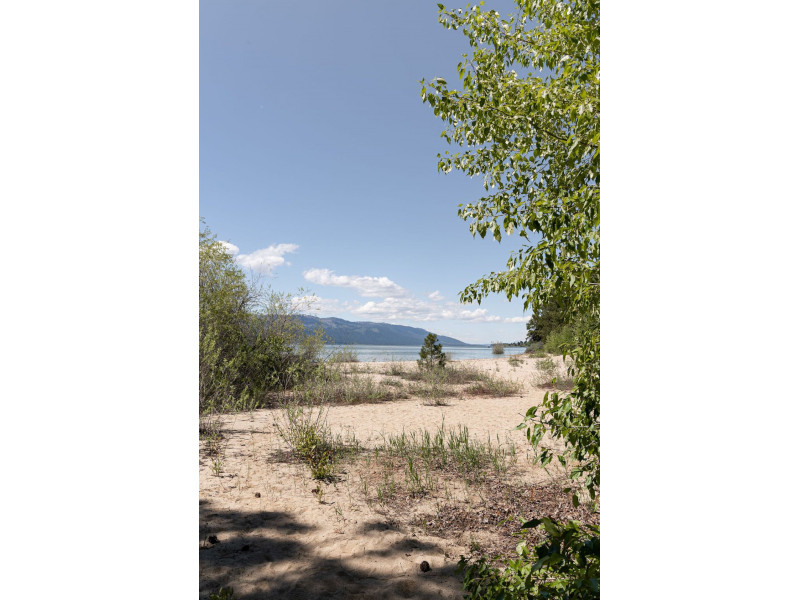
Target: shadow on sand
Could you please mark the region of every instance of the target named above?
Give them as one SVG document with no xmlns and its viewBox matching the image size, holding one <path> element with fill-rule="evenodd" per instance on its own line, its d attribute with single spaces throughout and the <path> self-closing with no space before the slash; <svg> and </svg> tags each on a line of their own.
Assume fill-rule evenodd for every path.
<svg viewBox="0 0 800 600">
<path fill-rule="evenodd" d="M 455 575 L 455 563 L 424 573 L 410 563 L 409 556 L 435 552 L 437 547 L 412 537 L 388 539 L 376 549 L 363 551 L 354 561 L 321 556 L 303 539 L 316 528 L 298 523 L 289 513 L 268 511 L 213 511 L 206 500 L 200 500 L 200 599 L 205 600 L 223 587 L 232 587 L 236 600 L 251 600 L 271 598 L 312 599 L 415 598 L 421 600 L 460 598 L 460 577 Z M 398 531 L 393 525 L 378 521 L 362 524 L 358 536 L 379 536 Z M 391 575 L 386 575 L 385 565 L 395 557 L 393 564 L 398 566 Z M 376 573 L 375 561 L 382 561 L 384 570 Z M 213 544 L 208 541 L 213 536 L 220 540 Z M 343 536 L 343 544 L 349 541 Z"/>
</svg>

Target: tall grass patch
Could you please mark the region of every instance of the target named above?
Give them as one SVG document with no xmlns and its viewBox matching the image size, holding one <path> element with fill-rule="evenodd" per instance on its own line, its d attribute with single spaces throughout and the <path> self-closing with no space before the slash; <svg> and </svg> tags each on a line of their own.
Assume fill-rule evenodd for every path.
<svg viewBox="0 0 800 600">
<path fill-rule="evenodd" d="M 294 390 L 291 395 L 298 402 L 317 405 L 324 404 L 350 404 L 383 402 L 408 397 L 404 387 L 390 384 L 384 381 L 380 381 L 369 375 L 345 374 L 335 370 L 329 371 L 305 382 Z"/>
<path fill-rule="evenodd" d="M 445 481 L 457 478 L 469 484 L 484 482 L 489 474 L 501 475 L 506 473 L 518 460 L 514 444 L 502 444 L 498 437 L 495 443 L 490 437 L 485 443 L 472 436 L 466 426 L 446 429 L 443 423 L 433 432 L 423 429 L 384 437 L 383 441 L 365 461 L 381 475 L 373 482 L 374 498 L 383 503 L 389 501 L 399 492 L 412 496 L 420 496 L 448 487 Z M 372 496 L 369 482 L 362 480 L 363 492 L 368 498 Z M 395 477 L 402 471 L 402 478 Z"/>
<path fill-rule="evenodd" d="M 344 438 L 339 434 L 333 435 L 326 421 L 327 410 L 321 407 L 304 406 L 296 403 L 285 405 L 282 419 L 277 419 L 276 424 L 280 437 L 289 445 L 294 456 L 309 466 L 313 478 L 322 480 L 331 479 L 335 476 L 340 459 L 360 451 L 360 444 L 355 437 Z"/>
<path fill-rule="evenodd" d="M 518 383 L 510 379 L 492 376 L 488 374 L 484 374 L 480 380 L 465 388 L 464 392 L 470 395 L 498 397 L 505 397 L 514 395 L 520 393 L 522 386 Z"/>
</svg>

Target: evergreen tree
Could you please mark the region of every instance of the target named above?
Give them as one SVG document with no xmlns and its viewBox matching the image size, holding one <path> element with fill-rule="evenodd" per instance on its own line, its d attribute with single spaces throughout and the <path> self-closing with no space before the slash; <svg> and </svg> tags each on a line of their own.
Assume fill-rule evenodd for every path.
<svg viewBox="0 0 800 600">
<path fill-rule="evenodd" d="M 442 351 L 442 344 L 438 342 L 438 336 L 433 333 L 429 333 L 426 337 L 419 353 L 420 357 L 417 364 L 422 368 L 431 369 L 436 367 L 443 368 L 445 365 L 446 359 L 445 355 Z"/>
</svg>

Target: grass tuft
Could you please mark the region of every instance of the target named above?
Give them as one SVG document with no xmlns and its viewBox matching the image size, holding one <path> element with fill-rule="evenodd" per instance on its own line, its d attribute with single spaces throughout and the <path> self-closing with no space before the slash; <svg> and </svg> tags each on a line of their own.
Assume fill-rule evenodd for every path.
<svg viewBox="0 0 800 600">
<path fill-rule="evenodd" d="M 557 365 L 551 356 L 547 356 L 537 360 L 536 365 L 538 372 L 534 379 L 534 383 L 539 387 L 563 390 L 573 389 L 574 381 L 567 368 Z"/>
<path fill-rule="evenodd" d="M 333 435 L 326 421 L 327 410 L 322 408 L 305 407 L 295 403 L 284 406 L 283 422 L 275 421 L 280 436 L 290 447 L 294 455 L 309 466 L 313 479 L 328 480 L 334 478 L 339 461 L 345 456 L 360 451 L 360 444 L 355 437 L 344 439 L 339 435 Z"/>
</svg>

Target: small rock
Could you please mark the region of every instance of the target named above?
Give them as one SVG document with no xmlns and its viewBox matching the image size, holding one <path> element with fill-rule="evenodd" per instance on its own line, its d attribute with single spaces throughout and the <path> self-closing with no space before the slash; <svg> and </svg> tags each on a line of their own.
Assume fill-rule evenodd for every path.
<svg viewBox="0 0 800 600">
<path fill-rule="evenodd" d="M 260 492 L 256 492 L 255 495 L 256 498 L 260 498 L 261 496 Z"/>
<path fill-rule="evenodd" d="M 427 572 L 431 570 L 431 568 L 428 562 L 423 560 L 420 564 L 420 570 L 423 572 Z"/>
<path fill-rule="evenodd" d="M 219 543 L 219 540 L 217 536 L 215 535 L 210 535 L 207 539 L 210 544 L 215 544 Z"/>
</svg>

